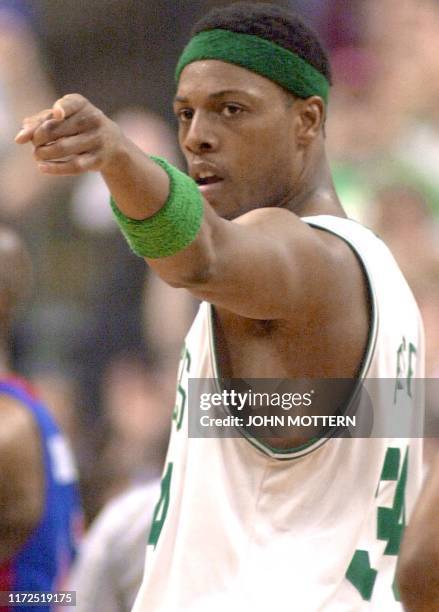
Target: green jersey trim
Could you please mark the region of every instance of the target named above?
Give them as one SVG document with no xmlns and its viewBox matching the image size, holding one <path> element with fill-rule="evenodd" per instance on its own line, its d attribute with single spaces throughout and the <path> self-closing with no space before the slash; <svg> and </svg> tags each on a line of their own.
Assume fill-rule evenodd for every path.
<svg viewBox="0 0 439 612">
<path fill-rule="evenodd" d="M 348 413 L 350 407 L 355 400 L 360 389 L 361 383 L 367 376 L 373 357 L 377 340 L 379 324 L 378 302 L 373 284 L 368 270 L 357 248 L 349 238 L 319 223 L 316 218 L 308 217 L 301 219 L 313 227 L 327 231 L 345 241 L 355 254 L 364 272 L 367 281 L 371 310 L 371 322 L 366 351 L 359 372 L 357 382 L 344 409 L 338 413 L 342 415 Z M 337 430 L 333 431 L 332 435 L 318 438 L 314 437 L 302 445 L 286 449 L 276 449 L 265 442 L 249 435 L 244 428 L 237 426 L 239 433 L 255 447 L 266 455 L 279 460 L 297 459 L 313 452 L 333 437 Z M 207 304 L 210 354 L 216 387 L 220 394 L 223 390 L 220 382 L 221 378 L 213 323 L 214 315 L 213 304 Z"/>
</svg>

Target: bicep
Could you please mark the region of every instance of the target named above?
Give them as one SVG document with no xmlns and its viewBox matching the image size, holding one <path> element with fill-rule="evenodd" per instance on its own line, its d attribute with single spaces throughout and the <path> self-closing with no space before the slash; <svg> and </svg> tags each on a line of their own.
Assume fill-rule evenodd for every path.
<svg viewBox="0 0 439 612">
<path fill-rule="evenodd" d="M 287 319 L 293 317 L 305 307 L 318 307 L 322 296 L 333 284 L 338 271 L 331 261 L 330 251 L 325 240 L 320 236 L 324 233 L 313 229 L 289 211 L 274 208 L 254 210 L 233 222 L 221 219 L 208 209 L 201 236 L 185 251 L 173 258 L 178 266 L 178 258 L 203 262 L 198 269 L 202 272 L 181 282 L 194 296 L 246 317 L 257 319 Z M 157 260 L 149 263 L 167 280 L 167 262 Z"/>
</svg>

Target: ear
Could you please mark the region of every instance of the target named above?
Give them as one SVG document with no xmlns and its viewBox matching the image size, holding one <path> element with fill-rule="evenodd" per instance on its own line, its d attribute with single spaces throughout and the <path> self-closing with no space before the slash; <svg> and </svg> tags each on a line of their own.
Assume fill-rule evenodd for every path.
<svg viewBox="0 0 439 612">
<path fill-rule="evenodd" d="M 325 118 L 326 109 L 323 100 L 318 96 L 312 96 L 312 97 L 298 101 L 298 116 L 299 120 L 297 123 L 297 142 L 304 146 L 309 145 L 321 133 Z"/>
</svg>

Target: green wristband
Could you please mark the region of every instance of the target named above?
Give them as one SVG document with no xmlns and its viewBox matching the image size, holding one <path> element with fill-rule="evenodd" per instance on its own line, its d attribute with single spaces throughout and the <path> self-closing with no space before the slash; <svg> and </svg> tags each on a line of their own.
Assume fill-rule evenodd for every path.
<svg viewBox="0 0 439 612">
<path fill-rule="evenodd" d="M 203 216 L 203 200 L 197 185 L 194 180 L 161 158 L 150 156 L 150 158 L 165 170 L 169 176 L 170 184 L 169 196 L 163 207 L 150 217 L 144 220 L 137 220 L 129 218 L 120 211 L 112 196 L 110 200 L 111 207 L 122 232 L 133 252 L 138 256 L 153 259 L 174 255 L 188 246 L 195 238 L 199 232 Z"/>
</svg>

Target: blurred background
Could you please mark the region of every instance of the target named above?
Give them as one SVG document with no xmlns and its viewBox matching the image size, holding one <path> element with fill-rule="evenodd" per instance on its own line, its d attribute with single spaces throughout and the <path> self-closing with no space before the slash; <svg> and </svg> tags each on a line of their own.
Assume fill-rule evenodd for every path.
<svg viewBox="0 0 439 612">
<path fill-rule="evenodd" d="M 28 147 L 17 147 L 12 141 L 24 117 L 51 105 L 58 96 L 78 91 L 115 119 L 146 152 L 158 154 L 183 167 L 176 143 L 176 130 L 170 106 L 174 92 L 173 69 L 193 23 L 212 7 L 231 4 L 215 0 L 28 0 L 0 0 L 0 221 L 15 227 L 28 243 L 35 266 L 35 284 L 32 300 L 17 322 L 14 334 L 14 368 L 31 379 L 68 433 L 79 460 L 85 508 L 89 522 L 110 498 L 136 484 L 148 482 L 160 475 L 173 405 L 175 377 L 181 343 L 197 307 L 183 291 L 169 289 L 149 274 L 143 262 L 131 254 L 112 220 L 104 184 L 96 173 L 72 179 L 39 176 Z M 439 4 L 434 0 L 293 0 L 276 3 L 297 10 L 315 27 L 330 52 L 334 75 L 327 127 L 328 149 L 337 189 L 348 214 L 372 227 L 389 245 L 411 285 L 423 313 L 427 338 L 427 377 L 439 375 L 439 77 Z M 429 420 L 438 420 L 438 408 L 430 397 Z"/>
</svg>

